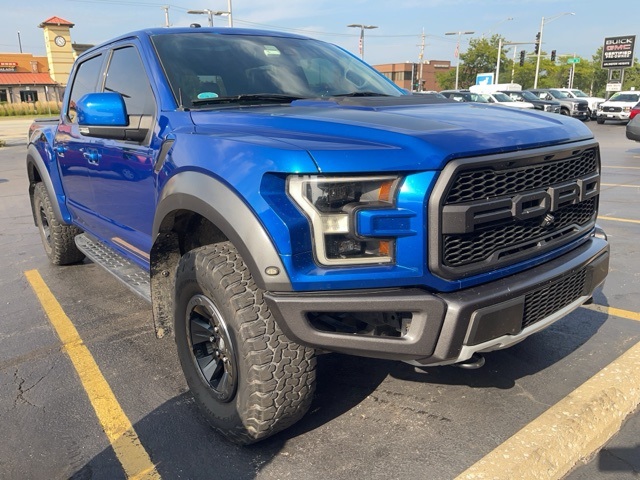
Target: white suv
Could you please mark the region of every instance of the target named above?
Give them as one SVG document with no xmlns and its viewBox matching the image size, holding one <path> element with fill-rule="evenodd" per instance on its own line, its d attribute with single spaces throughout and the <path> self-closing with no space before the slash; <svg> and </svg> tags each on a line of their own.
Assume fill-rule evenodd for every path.
<svg viewBox="0 0 640 480">
<path fill-rule="evenodd" d="M 603 124 L 606 120 L 629 121 L 630 111 L 640 100 L 640 91 L 622 91 L 614 94 L 606 101 L 599 105 L 597 115 L 597 124 Z"/>
<path fill-rule="evenodd" d="M 588 104 L 589 112 L 588 111 L 590 119 L 595 119 L 597 116 L 597 110 L 600 103 L 605 101 L 605 98 L 595 97 L 591 97 L 586 94 L 578 89 L 561 88 L 557 88 L 555 89 L 564 92 L 571 98 L 575 98 L 580 99 L 587 100 Z"/>
</svg>

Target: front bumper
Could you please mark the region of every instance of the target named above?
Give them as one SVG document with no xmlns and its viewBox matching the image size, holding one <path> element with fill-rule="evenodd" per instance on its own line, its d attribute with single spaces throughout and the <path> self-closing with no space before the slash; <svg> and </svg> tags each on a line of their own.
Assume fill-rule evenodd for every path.
<svg viewBox="0 0 640 480">
<path fill-rule="evenodd" d="M 265 298 L 279 325 L 289 338 L 301 344 L 320 349 L 369 357 L 402 360 L 419 365 L 439 365 L 455 363 L 470 359 L 473 353 L 505 348 L 544 328 L 584 303 L 604 281 L 608 272 L 609 258 L 609 246 L 603 232 L 591 237 L 583 244 L 570 252 L 549 262 L 517 274 L 478 286 L 451 293 L 431 293 L 419 288 L 408 288 L 292 293 L 265 292 Z M 333 314 L 340 312 L 397 312 L 401 315 L 411 315 L 400 336 L 380 336 L 319 330 L 312 325 L 308 315 L 319 312 Z"/>
<path fill-rule="evenodd" d="M 598 113 L 597 117 L 601 119 L 607 120 L 628 121 L 629 119 L 630 113 L 628 112 L 598 112 Z"/>
</svg>

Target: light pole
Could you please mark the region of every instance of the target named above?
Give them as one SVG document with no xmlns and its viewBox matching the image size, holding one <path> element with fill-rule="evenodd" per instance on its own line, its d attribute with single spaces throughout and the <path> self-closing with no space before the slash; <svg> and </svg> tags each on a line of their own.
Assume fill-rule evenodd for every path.
<svg viewBox="0 0 640 480">
<path fill-rule="evenodd" d="M 476 33 L 473 31 L 459 31 L 457 32 L 448 32 L 444 35 L 458 35 L 458 37 L 455 55 L 456 57 L 456 70 L 455 89 L 458 90 L 459 76 L 459 67 L 460 45 L 461 35 L 470 35 Z"/>
<path fill-rule="evenodd" d="M 215 11 L 208 9 L 204 9 L 202 10 L 188 10 L 187 13 L 192 14 L 197 14 L 201 15 L 206 14 L 208 18 L 208 24 L 211 28 L 213 25 L 213 16 L 228 15 L 229 21 L 229 26 L 232 26 L 231 14 L 231 10 L 227 11 Z"/>
<path fill-rule="evenodd" d="M 349 27 L 356 28 L 360 28 L 360 34 L 359 47 L 361 59 L 364 59 L 364 30 L 367 29 L 374 29 L 379 27 L 372 25 L 354 24 L 350 24 L 346 26 Z"/>
<path fill-rule="evenodd" d="M 542 17 L 540 29 L 538 43 L 538 48 L 536 66 L 534 84 L 534 88 L 537 88 L 541 55 L 543 39 L 543 30 L 545 22 L 545 17 Z M 575 12 L 564 12 L 551 17 L 546 19 L 547 23 L 560 17 L 566 15 L 575 15 Z"/>
</svg>

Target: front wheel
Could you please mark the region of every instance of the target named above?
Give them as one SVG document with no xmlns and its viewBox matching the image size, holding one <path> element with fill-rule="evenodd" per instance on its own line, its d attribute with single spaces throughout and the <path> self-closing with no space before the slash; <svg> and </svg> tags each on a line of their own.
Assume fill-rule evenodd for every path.
<svg viewBox="0 0 640 480">
<path fill-rule="evenodd" d="M 76 247 L 74 237 L 82 231 L 73 225 L 66 225 L 60 222 L 55 216 L 50 198 L 46 189 L 43 183 L 36 183 L 34 190 L 34 206 L 36 221 L 40 234 L 44 249 L 50 261 L 56 265 L 65 265 L 77 263 L 83 260 L 85 255 Z"/>
<path fill-rule="evenodd" d="M 187 382 L 196 401 L 213 427 L 234 443 L 250 445 L 290 426 L 304 416 L 310 405 L 315 387 L 315 357 L 313 349 L 298 345 L 287 338 L 276 323 L 240 255 L 230 241 L 198 248 L 187 253 L 181 258 L 176 278 L 175 335 L 178 354 Z"/>
<path fill-rule="evenodd" d="M 597 124 L 604 124 L 605 122 L 606 121 L 602 118 L 597 118 Z"/>
</svg>

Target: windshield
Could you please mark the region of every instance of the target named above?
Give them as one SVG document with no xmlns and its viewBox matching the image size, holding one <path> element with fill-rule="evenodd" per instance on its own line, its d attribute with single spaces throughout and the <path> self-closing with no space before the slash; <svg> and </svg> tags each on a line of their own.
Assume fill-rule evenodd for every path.
<svg viewBox="0 0 640 480">
<path fill-rule="evenodd" d="M 556 98 L 570 98 L 570 96 L 565 92 L 557 90 L 550 90 L 551 95 Z"/>
<path fill-rule="evenodd" d="M 517 92 L 520 96 L 523 99 L 527 101 L 538 101 L 540 100 L 536 95 L 531 92 L 527 91 L 519 91 L 521 92 Z"/>
<path fill-rule="evenodd" d="M 618 92 L 613 95 L 609 100 L 611 102 L 630 102 L 628 103 L 634 102 L 634 103 L 639 101 L 640 93 L 635 93 L 637 94 L 630 93 Z"/>
<path fill-rule="evenodd" d="M 495 92 L 493 95 L 495 99 L 499 102 L 513 102 L 514 100 L 512 99 L 507 95 L 503 93 L 499 92 Z"/>
<path fill-rule="evenodd" d="M 573 90 L 570 90 L 573 95 L 578 98 L 588 98 L 588 97 L 585 93 L 580 90 L 576 89 L 571 89 Z"/>
<path fill-rule="evenodd" d="M 223 100 L 243 96 L 254 101 L 264 95 L 270 101 L 290 102 L 297 98 L 314 98 L 341 95 L 373 95 L 400 96 L 404 93 L 375 70 L 334 45 L 310 39 L 246 35 L 228 35 L 206 32 L 153 35 L 152 40 L 177 102 L 180 106 L 191 107 L 200 103 L 210 107 L 218 102 L 227 105 Z"/>
</svg>

